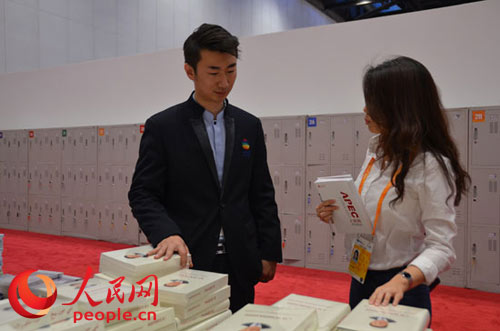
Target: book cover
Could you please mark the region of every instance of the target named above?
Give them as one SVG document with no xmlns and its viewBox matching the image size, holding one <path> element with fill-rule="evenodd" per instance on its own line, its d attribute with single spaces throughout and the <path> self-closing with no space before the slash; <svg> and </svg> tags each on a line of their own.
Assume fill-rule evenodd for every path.
<svg viewBox="0 0 500 331">
<path fill-rule="evenodd" d="M 291 308 L 311 308 L 317 311 L 318 319 L 318 330 L 325 331 L 332 330 L 350 311 L 350 306 L 346 303 L 344 303 L 327 300 L 306 296 L 295 294 L 291 294 L 272 305 L 272 306 Z"/>
<path fill-rule="evenodd" d="M 371 234 L 372 230 L 372 224 L 364 205 L 354 185 L 353 178 L 349 175 L 341 175 L 337 176 L 318 177 L 315 183 L 322 201 L 334 199 L 339 209 L 334 211 L 333 216 L 334 222 L 334 226 L 338 232 L 349 234 Z"/>
<path fill-rule="evenodd" d="M 309 308 L 287 308 L 252 304 L 248 304 L 229 318 L 211 330 L 218 331 L 236 330 L 245 331 L 250 331 L 264 329 L 269 329 L 277 331 L 312 331 L 317 329 L 318 324 L 316 310 Z"/>
<path fill-rule="evenodd" d="M 351 313 L 347 315 L 345 319 L 339 323 L 336 330 L 343 331 L 363 331 L 378 330 L 382 328 L 389 330 L 422 331 L 427 329 L 430 317 L 428 310 L 420 308 L 411 307 L 402 305 L 375 306 L 368 303 L 368 300 L 364 299 L 353 309 Z"/>
<path fill-rule="evenodd" d="M 191 269 L 183 269 L 158 279 L 160 302 L 175 305 L 188 305 L 203 298 L 210 293 L 220 289 L 228 284 L 228 278 L 227 274 L 222 274 L 210 272 Z"/>
<path fill-rule="evenodd" d="M 163 258 L 155 259 L 154 255 L 148 256 L 146 254 L 153 249 L 151 245 L 145 245 L 143 246 L 123 249 L 101 253 L 99 271 L 113 278 L 124 276 L 128 282 L 133 283 L 138 281 L 151 274 L 154 274 L 159 277 L 163 276 L 181 269 L 180 262 L 180 256 L 175 254 L 168 260 L 164 262 Z"/>
</svg>

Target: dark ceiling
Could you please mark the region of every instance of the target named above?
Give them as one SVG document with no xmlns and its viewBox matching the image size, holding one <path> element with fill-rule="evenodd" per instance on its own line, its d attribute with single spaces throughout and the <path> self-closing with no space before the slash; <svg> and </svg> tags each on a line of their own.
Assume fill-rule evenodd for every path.
<svg viewBox="0 0 500 331">
<path fill-rule="evenodd" d="M 373 0 L 306 0 L 337 22 L 350 21 L 376 17 L 398 14 L 443 7 L 480 1 L 484 0 L 381 0 L 379 1 Z"/>
</svg>

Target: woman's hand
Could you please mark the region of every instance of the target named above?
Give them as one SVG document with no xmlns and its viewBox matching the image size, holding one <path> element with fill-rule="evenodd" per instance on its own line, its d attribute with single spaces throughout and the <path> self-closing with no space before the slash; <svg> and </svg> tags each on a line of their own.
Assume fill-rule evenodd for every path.
<svg viewBox="0 0 500 331">
<path fill-rule="evenodd" d="M 326 223 L 333 223 L 333 219 L 332 214 L 333 216 L 333 211 L 338 209 L 338 206 L 334 205 L 335 201 L 336 200 L 326 200 L 321 203 L 316 207 L 316 211 L 317 215 L 320 219 L 322 221 Z"/>
</svg>

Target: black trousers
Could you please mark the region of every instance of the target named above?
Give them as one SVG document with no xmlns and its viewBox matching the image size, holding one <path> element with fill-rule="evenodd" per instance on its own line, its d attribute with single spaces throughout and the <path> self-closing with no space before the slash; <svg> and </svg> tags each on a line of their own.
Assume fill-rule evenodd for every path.
<svg viewBox="0 0 500 331">
<path fill-rule="evenodd" d="M 376 270 L 368 270 L 364 284 L 359 283 L 358 281 L 352 278 L 351 283 L 349 297 L 349 303 L 352 310 L 362 299 L 368 299 L 375 290 L 378 287 L 386 283 L 405 267 L 396 268 L 382 271 Z M 404 293 L 404 298 L 400 301 L 400 304 L 415 307 L 428 309 L 428 310 L 432 318 L 432 313 L 429 286 L 422 284 Z"/>
<path fill-rule="evenodd" d="M 255 294 L 254 285 L 249 282 L 248 283 L 236 277 L 235 273 L 231 266 L 229 259 L 225 253 L 220 255 L 216 255 L 214 262 L 213 269 L 214 272 L 228 274 L 228 280 L 230 287 L 230 309 L 233 314 L 244 306 L 249 303 L 254 303 Z"/>
</svg>

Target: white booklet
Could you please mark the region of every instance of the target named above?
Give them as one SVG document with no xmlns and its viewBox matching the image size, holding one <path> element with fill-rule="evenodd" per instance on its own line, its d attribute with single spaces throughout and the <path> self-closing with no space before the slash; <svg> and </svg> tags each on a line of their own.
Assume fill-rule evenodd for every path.
<svg viewBox="0 0 500 331">
<path fill-rule="evenodd" d="M 392 304 L 387 306 L 378 306 L 370 305 L 365 298 L 352 311 L 337 327 L 337 331 L 363 331 L 376 330 L 382 328 L 386 330 L 424 331 L 428 325 L 430 317 L 429 311 L 426 309 L 412 307 L 401 305 L 393 306 Z"/>
<path fill-rule="evenodd" d="M 229 318 L 211 330 L 216 331 L 239 330 L 261 330 L 269 329 L 277 331 L 310 331 L 317 330 L 318 323 L 316 310 L 309 308 L 303 308 L 299 309 L 295 308 L 287 308 L 252 304 L 248 304 L 241 309 Z"/>
<path fill-rule="evenodd" d="M 291 293 L 288 296 L 273 304 L 273 306 L 291 308 L 311 308 L 316 310 L 318 317 L 318 331 L 331 331 L 350 311 L 350 306 L 346 303 L 337 302 L 323 299 L 300 295 Z"/>
<path fill-rule="evenodd" d="M 349 234 L 371 234 L 372 230 L 372 224 L 364 205 L 358 193 L 358 191 L 354 185 L 354 181 L 351 175 L 341 175 L 337 176 L 318 177 L 315 183 L 322 201 L 330 200 L 332 199 L 336 200 L 335 205 L 340 208 L 333 213 L 334 225 L 338 232 Z"/>
</svg>

